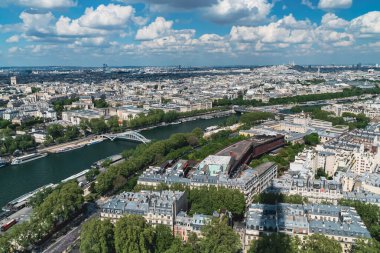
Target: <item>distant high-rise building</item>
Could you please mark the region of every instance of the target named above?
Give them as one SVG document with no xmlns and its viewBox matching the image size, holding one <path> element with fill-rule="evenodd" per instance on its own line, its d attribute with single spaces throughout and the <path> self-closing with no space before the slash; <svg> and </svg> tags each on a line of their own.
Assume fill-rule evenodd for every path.
<svg viewBox="0 0 380 253">
<path fill-rule="evenodd" d="M 103 64 L 103 72 L 107 72 L 108 69 L 108 65 L 107 64 Z"/>
<path fill-rule="evenodd" d="M 17 85 L 17 81 L 16 76 L 12 76 L 10 80 L 12 86 L 13 85 Z"/>
</svg>

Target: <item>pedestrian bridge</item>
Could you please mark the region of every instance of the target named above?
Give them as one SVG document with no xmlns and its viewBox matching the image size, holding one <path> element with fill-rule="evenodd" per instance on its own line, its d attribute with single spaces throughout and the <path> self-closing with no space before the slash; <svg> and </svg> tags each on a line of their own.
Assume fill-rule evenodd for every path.
<svg viewBox="0 0 380 253">
<path fill-rule="evenodd" d="M 131 140 L 145 143 L 145 144 L 150 142 L 152 141 L 148 139 L 139 133 L 134 131 L 127 131 L 127 132 L 112 134 L 105 134 L 101 135 L 101 137 L 110 139 L 112 141 L 116 139 L 120 139 Z"/>
</svg>

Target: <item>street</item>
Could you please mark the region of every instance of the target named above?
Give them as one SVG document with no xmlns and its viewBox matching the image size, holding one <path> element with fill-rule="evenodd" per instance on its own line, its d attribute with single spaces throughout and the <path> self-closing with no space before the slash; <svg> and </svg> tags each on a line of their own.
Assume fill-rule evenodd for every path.
<svg viewBox="0 0 380 253">
<path fill-rule="evenodd" d="M 46 253 L 61 253 L 67 249 L 70 246 L 79 238 L 82 225 L 88 220 L 95 217 L 99 216 L 100 212 L 101 211 L 97 208 L 102 206 L 107 200 L 108 199 L 101 199 L 96 201 L 96 205 L 95 203 L 89 203 L 87 207 L 87 210 L 85 216 L 86 218 L 81 221 L 79 225 L 73 226 L 70 231 L 65 234 L 54 240 L 51 240 L 51 244 L 44 250 L 41 252 Z"/>
</svg>

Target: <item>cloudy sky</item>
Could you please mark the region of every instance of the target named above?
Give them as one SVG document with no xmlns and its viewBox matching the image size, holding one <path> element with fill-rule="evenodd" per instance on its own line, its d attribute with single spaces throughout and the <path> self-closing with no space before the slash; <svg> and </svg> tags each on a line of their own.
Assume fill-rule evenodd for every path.
<svg viewBox="0 0 380 253">
<path fill-rule="evenodd" d="M 331 64 L 380 63 L 380 0 L 0 0 L 0 66 L 30 66 L 53 65 L 98 66 L 104 63 L 114 66 L 141 65 L 182 65 L 186 66 L 283 64 L 293 60 L 299 64 Z"/>
</svg>

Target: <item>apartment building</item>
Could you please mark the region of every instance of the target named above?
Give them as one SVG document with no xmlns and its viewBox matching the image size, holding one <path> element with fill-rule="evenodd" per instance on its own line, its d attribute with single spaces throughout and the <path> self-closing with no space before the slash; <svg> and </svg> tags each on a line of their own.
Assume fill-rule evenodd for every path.
<svg viewBox="0 0 380 253">
<path fill-rule="evenodd" d="M 79 125 L 81 121 L 85 120 L 98 119 L 102 117 L 106 116 L 107 112 L 101 111 L 103 110 L 97 110 L 93 109 L 91 110 L 80 110 L 66 111 L 62 112 L 62 120 L 69 122 L 74 125 Z"/>
<path fill-rule="evenodd" d="M 314 179 L 314 177 L 302 178 L 295 178 L 288 174 L 286 174 L 281 177 L 273 180 L 271 186 L 266 189 L 265 192 L 270 193 L 289 195 L 299 195 L 308 199 L 309 202 L 314 203 L 323 203 L 325 202 L 337 204 L 339 200 L 343 198 L 343 191 L 342 182 L 335 180 L 329 180 L 323 177 L 320 179 Z"/>
<path fill-rule="evenodd" d="M 251 202 L 254 195 L 262 192 L 270 185 L 272 180 L 277 177 L 277 165 L 274 163 L 266 163 L 254 168 L 249 168 L 240 172 L 235 178 L 229 178 L 225 173 L 218 173 L 212 176 L 208 171 L 198 170 L 192 171 L 186 176 L 185 172 L 181 169 L 177 169 L 176 166 L 164 170 L 160 168 L 152 167 L 145 171 L 138 179 L 138 184 L 152 186 L 157 186 L 163 183 L 168 185 L 181 183 L 179 184 L 187 185 L 193 188 L 207 186 L 224 187 L 232 189 L 237 189 L 245 195 L 247 204 Z M 210 165 L 212 167 L 223 169 L 223 165 L 219 163 Z"/>
<path fill-rule="evenodd" d="M 208 224 L 212 221 L 212 219 L 216 217 L 216 215 L 213 216 L 209 215 L 199 214 L 195 214 L 192 216 L 188 216 L 186 212 L 180 211 L 176 217 L 173 234 L 178 237 L 182 239 L 183 241 L 187 241 L 191 233 L 195 233 L 199 239 L 202 235 L 201 231 L 204 226 Z"/>
<path fill-rule="evenodd" d="M 137 193 L 131 192 L 125 192 L 118 195 L 113 198 L 102 206 L 100 216 L 101 220 L 109 219 L 113 222 L 115 222 L 122 217 L 126 215 L 140 215 L 144 217 L 148 223 L 154 225 L 161 224 L 173 227 L 175 224 L 176 215 L 182 211 L 187 211 L 187 197 L 185 192 L 175 191 L 163 191 L 159 192 L 151 191 L 142 191 Z"/>
<path fill-rule="evenodd" d="M 110 116 L 117 116 L 120 121 L 126 121 L 134 118 L 141 114 L 146 114 L 148 111 L 144 109 L 129 105 L 130 106 L 127 105 L 123 106 L 114 108 L 110 108 Z"/>
<path fill-rule="evenodd" d="M 365 152 L 364 148 L 364 144 L 362 144 L 359 149 L 355 149 L 352 153 L 352 159 L 353 161 L 350 170 L 355 173 L 361 175 L 366 173 L 370 173 L 374 172 L 377 168 L 379 164 L 380 158 L 378 152 L 375 153 L 377 154 L 374 154 L 370 152 Z"/>
<path fill-rule="evenodd" d="M 356 239 L 363 238 L 370 238 L 369 232 L 354 208 L 350 207 L 335 205 L 337 206 L 316 204 L 308 205 L 301 205 L 280 203 L 276 205 L 258 204 L 254 204 L 250 205 L 246 213 L 246 230 L 244 240 L 244 251 L 247 252 L 252 241 L 257 239 L 264 234 L 278 233 L 278 232 L 287 234 L 291 236 L 297 236 L 302 240 L 307 236 L 314 234 L 322 234 L 330 238 L 338 241 L 341 245 L 344 253 L 349 253 Z"/>
</svg>

